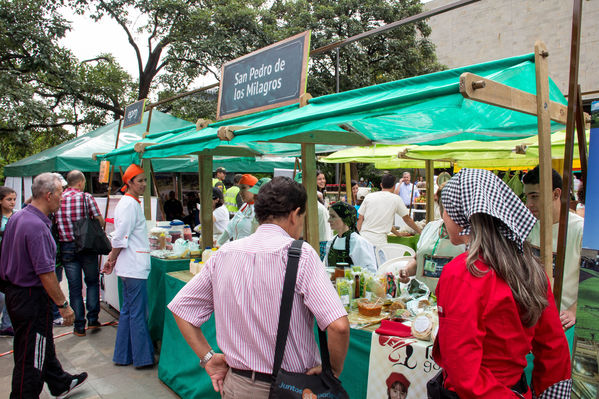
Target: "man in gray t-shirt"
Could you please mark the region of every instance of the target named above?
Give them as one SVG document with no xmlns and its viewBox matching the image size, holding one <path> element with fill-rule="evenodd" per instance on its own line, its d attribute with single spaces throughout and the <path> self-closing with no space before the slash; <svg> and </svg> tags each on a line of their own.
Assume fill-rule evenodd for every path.
<svg viewBox="0 0 599 399">
<path fill-rule="evenodd" d="M 72 325 L 74 318 L 74 314 L 58 283 L 55 272 L 56 245 L 51 233 L 51 222 L 47 215 L 56 211 L 61 204 L 62 184 L 53 173 L 43 173 L 35 178 L 32 185 L 32 203 L 11 217 L 6 227 L 2 242 L 2 255 L 0 259 L 0 277 L 6 297 L 6 304 L 14 329 L 14 364 L 11 398 L 32 397 L 39 397 L 45 381 L 52 396 L 64 396 L 81 385 L 87 377 L 87 373 L 72 375 L 64 371 L 56 356 L 52 332 L 53 322 L 51 303 L 55 303 L 58 307 L 65 325 Z"/>
</svg>

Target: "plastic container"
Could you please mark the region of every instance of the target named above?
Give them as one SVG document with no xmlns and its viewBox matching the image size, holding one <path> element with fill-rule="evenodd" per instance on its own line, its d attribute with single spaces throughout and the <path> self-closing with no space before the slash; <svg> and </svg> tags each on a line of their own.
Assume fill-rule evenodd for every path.
<svg viewBox="0 0 599 399">
<path fill-rule="evenodd" d="M 212 254 L 212 248 L 208 247 L 203 251 L 202 256 L 202 262 L 205 263 L 206 263 Z"/>
<path fill-rule="evenodd" d="M 170 226 L 169 233 L 170 234 L 172 238 L 172 242 L 174 242 L 178 239 L 183 237 L 184 229 L 184 223 L 178 220 L 174 220 L 170 222 Z"/>
<path fill-rule="evenodd" d="M 192 241 L 193 236 L 192 233 L 191 227 L 188 225 L 184 225 L 183 232 L 183 238 L 188 241 Z"/>
</svg>

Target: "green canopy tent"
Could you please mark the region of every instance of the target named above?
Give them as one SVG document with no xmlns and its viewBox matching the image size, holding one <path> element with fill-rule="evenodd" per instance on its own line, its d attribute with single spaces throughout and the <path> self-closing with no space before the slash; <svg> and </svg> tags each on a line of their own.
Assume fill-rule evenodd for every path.
<svg viewBox="0 0 599 399">
<path fill-rule="evenodd" d="M 86 172 L 97 172 L 99 168 L 99 163 L 91 158 L 93 153 L 105 153 L 114 150 L 118 129 L 119 122 L 115 121 L 76 138 L 11 164 L 4 166 L 4 176 L 33 176 L 45 172 L 64 172 L 76 169 Z M 169 131 L 173 134 L 179 131 L 195 129 L 195 124 L 155 110 L 153 114 L 150 134 Z M 119 137 L 119 146 L 141 140 L 147 126 L 143 123 L 121 130 Z"/>
</svg>

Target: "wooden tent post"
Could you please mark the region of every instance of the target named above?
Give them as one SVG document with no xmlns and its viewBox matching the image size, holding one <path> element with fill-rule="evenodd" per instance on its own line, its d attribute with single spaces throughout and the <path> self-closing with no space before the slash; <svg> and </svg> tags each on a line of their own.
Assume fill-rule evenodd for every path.
<svg viewBox="0 0 599 399">
<path fill-rule="evenodd" d="M 157 198 L 158 207 L 161 212 L 162 217 L 166 220 L 166 215 L 164 209 L 162 198 L 160 195 L 157 185 L 157 182 L 151 161 L 150 159 L 148 163 L 150 167 L 151 176 L 152 180 L 152 184 L 154 188 Z"/>
<path fill-rule="evenodd" d="M 553 281 L 552 221 L 552 178 L 551 155 L 551 131 L 549 109 L 549 99 L 548 66 L 547 60 L 548 54 L 545 44 L 538 40 L 535 44 L 535 60 L 537 107 L 538 132 L 540 171 L 540 202 L 541 206 L 540 213 L 540 240 L 541 258 L 550 281 Z"/>
<path fill-rule="evenodd" d="M 587 169 L 588 165 L 587 156 L 588 158 L 587 150 L 585 120 L 582 103 L 582 97 L 580 85 L 578 87 L 578 105 L 576 114 L 576 126 L 578 141 L 579 156 L 581 167 L 581 173 L 582 181 L 586 189 L 587 175 Z"/>
<path fill-rule="evenodd" d="M 572 183 L 572 171 L 574 140 L 574 132 L 577 118 L 577 114 L 583 111 L 579 108 L 580 88 L 578 84 L 578 76 L 580 48 L 581 22 L 582 0 L 575 0 L 573 12 L 571 44 L 568 101 L 566 130 L 563 171 L 562 175 L 563 183 L 560 200 L 560 211 L 559 226 L 557 244 L 557 253 L 555 265 L 555 274 L 562 277 L 565 264 L 568 220 L 570 204 L 570 190 Z M 563 278 L 559 278 L 554 281 L 553 290 L 557 308 L 560 309 L 563 284 Z"/>
<path fill-rule="evenodd" d="M 303 184 L 307 192 L 306 214 L 304 228 L 304 239 L 320 254 L 318 230 L 318 219 L 316 175 L 316 163 L 315 144 L 309 143 L 307 144 L 301 144 L 302 165 L 302 178 Z"/>
<path fill-rule="evenodd" d="M 201 226 L 202 248 L 204 249 L 213 246 L 213 227 L 212 204 L 212 173 L 213 159 L 211 155 L 198 155 L 199 177 L 199 182 L 201 211 L 200 220 Z"/>
<path fill-rule="evenodd" d="M 434 161 L 430 160 L 425 160 L 425 169 L 426 191 L 426 219 L 427 223 L 434 220 Z"/>
<path fill-rule="evenodd" d="M 353 199 L 351 183 L 351 163 L 347 162 L 346 164 L 345 162 L 345 176 L 346 188 L 347 202 L 351 205 L 353 205 Z"/>
<path fill-rule="evenodd" d="M 342 170 L 340 171 L 340 175 L 338 178 L 337 183 L 338 187 L 337 196 L 337 201 L 341 201 L 341 187 L 343 179 L 343 176 L 344 170 Z"/>
<path fill-rule="evenodd" d="M 110 200 L 110 196 L 112 189 L 112 183 L 114 175 L 115 166 L 113 162 L 109 175 L 109 182 L 107 194 L 107 197 L 104 214 L 105 218 L 108 216 L 109 204 Z M 117 131 L 117 134 L 115 142 L 115 149 L 119 148 L 118 147 L 119 140 L 122 124 L 122 118 L 119 118 L 119 123 Z M 106 229 L 106 225 L 105 223 L 103 228 L 104 230 Z M 122 179 L 122 174 L 121 177 Z"/>
<path fill-rule="evenodd" d="M 144 170 L 144 174 L 146 178 L 146 187 L 143 195 L 144 201 L 144 213 L 146 220 L 151 220 L 151 193 L 152 181 L 151 164 L 149 159 L 142 159 L 142 166 Z"/>
</svg>

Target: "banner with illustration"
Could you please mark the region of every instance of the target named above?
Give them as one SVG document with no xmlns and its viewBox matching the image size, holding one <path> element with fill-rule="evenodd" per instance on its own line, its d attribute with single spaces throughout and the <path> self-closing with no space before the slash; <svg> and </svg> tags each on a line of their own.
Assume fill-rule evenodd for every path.
<svg viewBox="0 0 599 399">
<path fill-rule="evenodd" d="M 370 357 L 370 365 L 368 379 L 368 399 L 421 399 L 427 397 L 426 386 L 427 382 L 437 374 L 440 368 L 434 361 L 432 357 L 433 343 L 412 338 L 402 338 L 393 336 L 379 335 L 373 332 L 372 337 Z"/>
</svg>

